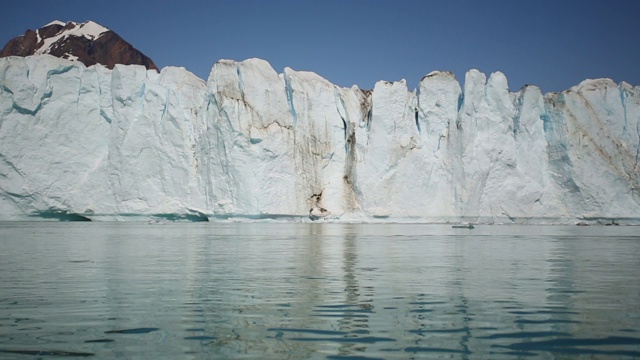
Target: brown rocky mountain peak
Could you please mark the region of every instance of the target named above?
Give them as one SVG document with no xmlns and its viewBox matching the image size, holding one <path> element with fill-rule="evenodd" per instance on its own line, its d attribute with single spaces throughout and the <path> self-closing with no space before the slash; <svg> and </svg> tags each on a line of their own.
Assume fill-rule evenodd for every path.
<svg viewBox="0 0 640 360">
<path fill-rule="evenodd" d="M 27 30 L 24 34 L 10 40 L 0 52 L 0 57 L 15 56 L 27 56 L 39 54 L 45 54 L 81 62 L 87 66 L 99 63 L 111 69 L 117 64 L 129 65 L 134 64 L 142 65 L 149 69 L 158 69 L 152 60 L 123 39 L 116 33 L 92 21 L 82 23 L 54 21 L 36 30 Z"/>
</svg>

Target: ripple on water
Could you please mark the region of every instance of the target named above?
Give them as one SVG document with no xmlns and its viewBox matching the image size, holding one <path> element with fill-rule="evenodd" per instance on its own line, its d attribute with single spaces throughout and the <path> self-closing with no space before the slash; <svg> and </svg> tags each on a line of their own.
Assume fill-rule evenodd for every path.
<svg viewBox="0 0 640 360">
<path fill-rule="evenodd" d="M 343 331 L 321 330 L 312 329 L 294 328 L 270 328 L 266 331 L 281 332 L 303 333 L 307 333 L 321 335 L 330 335 L 328 336 L 337 335 L 346 335 L 349 333 Z"/>
<path fill-rule="evenodd" d="M 640 345 L 640 338 L 630 337 L 610 336 L 603 338 L 558 338 L 547 340 L 532 341 L 520 342 L 508 345 L 491 345 L 495 348 L 505 348 L 516 351 L 534 352 L 539 351 L 572 354 L 597 355 L 620 356 L 640 357 L 640 351 L 621 349 L 610 350 L 610 348 L 604 349 L 597 349 L 598 347 L 607 346 L 631 346 L 636 347 Z"/>
<path fill-rule="evenodd" d="M 502 333 L 494 334 L 486 336 L 480 336 L 477 338 L 488 339 L 497 339 L 514 338 L 519 339 L 526 338 L 553 337 L 567 337 L 571 336 L 570 334 L 563 332 L 550 331 L 546 331 L 528 332 L 524 331 L 522 332 Z"/>
<path fill-rule="evenodd" d="M 545 319 L 541 320 L 523 319 L 517 319 L 513 322 L 519 324 L 559 324 L 566 323 L 577 324 L 581 323 L 581 321 L 565 319 Z"/>
<path fill-rule="evenodd" d="M 373 344 L 380 342 L 394 342 L 397 340 L 395 339 L 387 337 L 365 336 L 356 336 L 359 335 L 365 335 L 369 334 L 369 330 L 355 330 L 350 332 L 329 330 L 298 328 L 269 328 L 267 331 L 276 332 L 276 338 L 282 338 L 284 333 L 304 334 L 321 335 L 321 337 L 301 337 L 299 336 L 286 338 L 287 340 L 303 342 L 325 342 L 348 343 Z"/>
<path fill-rule="evenodd" d="M 61 357 L 65 356 L 72 357 L 83 357 L 94 356 L 94 353 L 78 352 L 58 350 L 22 349 L 0 349 L 0 353 L 18 354 L 22 355 L 41 356 L 56 356 Z"/>
<path fill-rule="evenodd" d="M 407 332 L 414 334 L 416 334 L 420 336 L 423 336 L 431 334 L 440 334 L 459 333 L 463 333 L 468 332 L 471 330 L 468 328 L 454 328 L 452 329 L 424 329 L 410 330 Z"/>
<path fill-rule="evenodd" d="M 384 360 L 384 358 L 372 357 L 365 356 L 349 355 L 330 355 L 325 358 L 328 360 Z"/>
<path fill-rule="evenodd" d="M 214 340 L 217 338 L 213 336 L 200 335 L 202 336 L 192 336 L 184 337 L 185 340 L 190 340 L 203 341 Z"/>
<path fill-rule="evenodd" d="M 420 347 L 414 346 L 412 347 L 408 347 L 404 349 L 405 352 L 412 353 L 442 353 L 465 354 L 471 354 L 471 351 L 465 349 L 459 350 L 461 349 L 440 348 L 432 347 Z"/>
<path fill-rule="evenodd" d="M 203 328 L 188 328 L 186 329 L 185 330 L 185 331 L 192 332 L 202 332 L 206 330 Z"/>
<path fill-rule="evenodd" d="M 113 342 L 116 340 L 110 339 L 97 339 L 93 340 L 86 340 L 83 342 L 88 343 L 106 343 Z"/>
<path fill-rule="evenodd" d="M 516 315 L 576 315 L 580 313 L 578 312 L 573 311 L 551 310 L 546 310 L 530 311 L 518 310 L 516 311 L 509 311 L 509 313 Z"/>
<path fill-rule="evenodd" d="M 382 342 L 395 342 L 396 339 L 385 337 L 366 336 L 364 337 L 314 337 L 297 337 L 289 338 L 287 339 L 295 341 L 312 342 L 318 341 L 323 342 L 350 343 L 371 344 Z"/>
<path fill-rule="evenodd" d="M 151 327 L 145 327 L 143 328 L 137 328 L 127 329 L 115 330 L 105 331 L 106 334 L 144 334 L 152 332 L 159 330 L 159 328 Z"/>
</svg>

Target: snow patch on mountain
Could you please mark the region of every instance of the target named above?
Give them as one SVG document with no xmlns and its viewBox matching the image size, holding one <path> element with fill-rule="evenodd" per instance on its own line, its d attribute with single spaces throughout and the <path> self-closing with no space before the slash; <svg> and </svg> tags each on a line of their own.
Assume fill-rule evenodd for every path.
<svg viewBox="0 0 640 360">
<path fill-rule="evenodd" d="M 54 36 L 44 39 L 42 45 L 35 50 L 35 54 L 46 54 L 50 52 L 53 45 L 60 40 L 70 36 L 83 37 L 93 41 L 109 30 L 106 28 L 92 21 L 88 21 L 83 23 L 67 22 L 61 30 Z M 45 26 L 52 25 L 61 25 L 60 21 L 55 21 Z M 41 39 L 39 34 L 40 30 L 37 31 L 38 37 L 38 43 L 40 43 Z"/>
<path fill-rule="evenodd" d="M 43 26 L 44 27 L 42 28 L 47 27 L 51 25 L 59 25 L 63 26 L 67 24 L 66 23 L 59 20 L 55 20 Z"/>
</svg>

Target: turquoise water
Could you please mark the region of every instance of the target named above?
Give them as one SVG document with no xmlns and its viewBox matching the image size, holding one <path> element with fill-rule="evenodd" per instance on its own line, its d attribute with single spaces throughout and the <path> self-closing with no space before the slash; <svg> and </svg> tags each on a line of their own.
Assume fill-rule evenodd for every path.
<svg viewBox="0 0 640 360">
<path fill-rule="evenodd" d="M 0 359 L 68 358 L 177 359 L 411 359 L 426 358 L 491 359 L 640 358 L 640 227 L 604 227 L 480 226 L 473 230 L 430 225 L 380 225 L 259 223 L 178 223 L 163 225 L 120 223 L 45 223 L 0 223 Z"/>
</svg>

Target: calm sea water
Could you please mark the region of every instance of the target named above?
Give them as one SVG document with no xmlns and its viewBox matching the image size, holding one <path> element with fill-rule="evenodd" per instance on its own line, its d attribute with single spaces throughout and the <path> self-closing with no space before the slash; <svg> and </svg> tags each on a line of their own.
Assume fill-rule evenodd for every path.
<svg viewBox="0 0 640 360">
<path fill-rule="evenodd" d="M 135 359 L 377 359 L 451 358 L 462 359 L 540 358 L 640 358 L 640 227 L 589 227 L 479 226 L 474 230 L 428 225 L 378 225 L 259 223 L 180 223 L 164 225 L 121 223 L 46 223 L 0 223 L 0 359 L 67 358 L 83 357 Z"/>
</svg>

